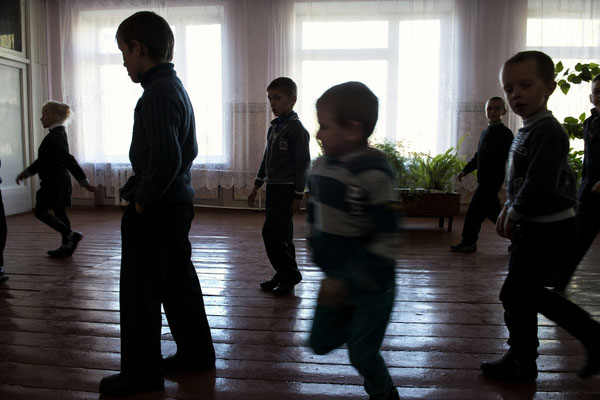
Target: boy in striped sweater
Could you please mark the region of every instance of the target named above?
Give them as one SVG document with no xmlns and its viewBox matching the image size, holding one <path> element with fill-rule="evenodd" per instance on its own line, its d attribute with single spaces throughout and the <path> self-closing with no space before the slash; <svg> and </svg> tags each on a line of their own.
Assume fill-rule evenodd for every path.
<svg viewBox="0 0 600 400">
<path fill-rule="evenodd" d="M 325 354 L 347 342 L 351 363 L 364 378 L 364 386 L 371 399 L 395 399 L 399 398 L 380 350 L 393 305 L 395 289 L 395 262 L 392 255 L 397 227 L 396 215 L 391 205 L 393 193 L 393 174 L 385 154 L 368 146 L 368 138 L 373 131 L 378 117 L 378 99 L 367 86 L 358 82 L 349 82 L 329 88 L 316 103 L 319 126 L 317 138 L 321 142 L 325 155 L 315 161 L 309 177 L 310 202 L 308 207 L 309 241 L 314 261 L 327 275 L 322 282 L 310 337 L 310 347 L 318 354 Z"/>
</svg>

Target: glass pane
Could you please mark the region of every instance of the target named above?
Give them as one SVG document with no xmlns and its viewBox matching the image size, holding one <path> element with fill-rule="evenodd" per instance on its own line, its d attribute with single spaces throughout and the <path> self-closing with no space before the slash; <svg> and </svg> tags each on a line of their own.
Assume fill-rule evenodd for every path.
<svg viewBox="0 0 600 400">
<path fill-rule="evenodd" d="M 22 50 L 21 23 L 20 0 L 2 0 L 0 3 L 0 47 L 21 52 Z"/>
<path fill-rule="evenodd" d="M 597 47 L 599 44 L 600 30 L 600 20 L 596 19 L 537 19 L 529 18 L 527 24 L 527 46 L 534 47 Z"/>
<path fill-rule="evenodd" d="M 375 131 L 371 137 L 374 141 L 386 136 L 386 127 L 387 83 L 387 61 L 381 60 L 371 60 L 367 61 L 303 61 L 302 66 L 302 82 L 299 86 L 300 90 L 298 102 L 300 106 L 298 115 L 311 136 L 310 151 L 313 158 L 317 157 L 321 152 L 315 138 L 318 127 L 315 108 L 316 101 L 326 89 L 334 85 L 348 81 L 361 81 L 371 89 L 379 99 L 379 116 Z"/>
<path fill-rule="evenodd" d="M 440 44 L 441 26 L 439 20 L 414 20 L 400 23 L 399 32 L 398 94 L 397 125 L 397 140 L 402 140 L 407 150 L 435 154 L 437 148 L 439 95 L 440 81 Z"/>
<path fill-rule="evenodd" d="M 3 178 L 2 187 L 4 189 L 17 186 L 14 179 L 24 168 L 23 147 L 23 128 L 22 121 L 23 115 L 21 89 L 21 70 L 10 66 L 0 65 L 0 105 L 0 127 L 0 158 L 1 162 L 0 175 Z"/>
<path fill-rule="evenodd" d="M 359 22 L 304 22 L 302 25 L 302 49 L 346 49 L 369 48 L 387 48 L 388 44 L 388 21 L 361 21 Z"/>
<path fill-rule="evenodd" d="M 192 25 L 186 27 L 186 87 L 193 105 L 195 114 L 197 138 L 199 146 L 199 156 L 195 162 L 224 162 L 225 148 L 222 121 L 222 83 L 221 24 L 211 24 L 209 25 Z"/>
</svg>

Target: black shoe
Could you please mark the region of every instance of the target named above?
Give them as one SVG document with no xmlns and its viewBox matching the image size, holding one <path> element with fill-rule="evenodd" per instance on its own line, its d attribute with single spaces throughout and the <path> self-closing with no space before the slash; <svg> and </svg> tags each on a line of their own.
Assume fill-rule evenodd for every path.
<svg viewBox="0 0 600 400">
<path fill-rule="evenodd" d="M 61 245 L 60 247 L 54 250 L 50 250 L 46 253 L 51 257 L 60 258 L 64 258 L 72 256 L 72 252 L 69 248 L 65 247 L 68 245 Z"/>
<path fill-rule="evenodd" d="M 68 251 L 70 251 L 70 252 L 69 256 L 73 254 L 75 251 L 79 242 L 82 240 L 83 236 L 80 232 L 72 231 L 67 237 L 67 242 L 65 246 Z"/>
<path fill-rule="evenodd" d="M 600 345 L 594 344 L 595 345 L 586 346 L 587 356 L 586 360 L 584 364 L 578 373 L 578 376 L 583 379 L 586 379 L 600 372 Z"/>
<path fill-rule="evenodd" d="M 400 399 L 399 394 L 396 388 L 394 386 L 388 393 L 388 394 L 383 397 L 381 397 L 369 396 L 369 400 L 398 400 Z"/>
<path fill-rule="evenodd" d="M 6 276 L 4 272 L 0 272 L 0 283 L 2 283 L 8 280 L 9 278 L 10 277 Z"/>
<path fill-rule="evenodd" d="M 166 372 L 193 371 L 199 371 L 210 370 L 215 368 L 215 359 L 211 357 L 211 358 L 186 357 L 182 356 L 178 353 L 175 353 L 163 359 L 163 367 Z"/>
<path fill-rule="evenodd" d="M 507 250 L 510 252 L 512 252 L 514 248 L 514 244 L 512 243 L 508 246 Z"/>
<path fill-rule="evenodd" d="M 481 368 L 483 375 L 491 379 L 504 380 L 513 380 L 536 381 L 538 373 L 536 361 L 534 360 L 526 361 L 522 360 L 518 360 L 509 350 L 501 359 L 493 361 L 485 361 L 481 363 Z"/>
<path fill-rule="evenodd" d="M 265 281 L 261 282 L 260 285 L 261 289 L 267 291 L 271 291 L 277 287 L 280 283 L 279 279 L 273 278 L 272 279 Z"/>
<path fill-rule="evenodd" d="M 157 391 L 164 389 L 164 380 L 162 376 L 137 378 L 130 377 L 121 373 L 119 373 L 102 378 L 99 385 L 99 393 L 104 396 L 126 396 L 137 393 Z"/>
<path fill-rule="evenodd" d="M 449 246 L 453 252 L 469 253 L 477 252 L 477 248 L 476 244 L 466 244 L 462 242 L 461 242 L 456 245 Z"/>
<path fill-rule="evenodd" d="M 277 285 L 273 290 L 273 294 L 277 296 L 281 296 L 286 295 L 292 292 L 295 286 L 299 281 L 295 283 L 287 281 L 283 281 Z"/>
</svg>

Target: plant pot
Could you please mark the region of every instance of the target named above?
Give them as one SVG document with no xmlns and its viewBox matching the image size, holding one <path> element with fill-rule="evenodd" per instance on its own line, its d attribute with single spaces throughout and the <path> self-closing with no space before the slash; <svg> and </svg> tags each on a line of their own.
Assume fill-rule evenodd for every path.
<svg viewBox="0 0 600 400">
<path fill-rule="evenodd" d="M 460 193 L 450 192 L 438 192 L 422 190 L 411 191 L 404 189 L 397 189 L 403 215 L 409 217 L 439 217 L 439 227 L 443 227 L 444 223 L 444 218 L 448 217 L 448 232 L 452 232 L 452 227 L 453 217 L 460 213 Z"/>
</svg>

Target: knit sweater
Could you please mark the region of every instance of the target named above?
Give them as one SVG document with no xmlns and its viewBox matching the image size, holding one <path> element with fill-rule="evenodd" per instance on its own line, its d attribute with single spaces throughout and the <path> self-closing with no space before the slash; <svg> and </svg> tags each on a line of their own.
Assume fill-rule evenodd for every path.
<svg viewBox="0 0 600 400">
<path fill-rule="evenodd" d="M 297 114 L 292 111 L 292 114 L 284 117 L 277 118 L 273 120 L 267 134 L 267 143 L 261 164 L 254 184 L 259 188 L 265 181 L 269 184 L 287 184 L 294 185 L 294 192 L 297 197 L 302 197 L 306 185 L 307 171 L 310 162 L 309 143 L 309 135 L 298 118 Z"/>
<path fill-rule="evenodd" d="M 524 120 L 524 126 L 520 129 L 512 144 L 509 156 L 508 171 L 507 195 L 510 217 L 515 220 L 525 220 L 537 222 L 552 222 L 568 218 L 574 214 L 573 208 L 575 204 L 575 185 L 574 176 L 568 163 L 569 141 L 566 132 L 550 111 L 546 111 Z"/>
<path fill-rule="evenodd" d="M 312 249 L 314 262 L 328 275 L 343 279 L 353 293 L 384 290 L 393 285 L 394 263 L 393 255 L 396 250 L 397 217 L 391 203 L 393 196 L 393 172 L 384 154 L 378 150 L 367 147 L 339 158 L 321 157 L 314 162 L 309 178 L 309 202 L 307 215 L 309 226 L 309 244 Z"/>
<path fill-rule="evenodd" d="M 477 151 L 471 160 L 467 163 L 463 169 L 464 174 L 468 174 L 477 169 L 477 181 L 481 184 L 500 188 L 504 181 L 505 177 L 506 162 L 513 138 L 512 131 L 500 122 L 491 125 L 481 133 Z"/>
<path fill-rule="evenodd" d="M 125 200 L 134 201 L 145 208 L 158 204 L 169 204 L 193 201 L 194 191 L 191 184 L 191 168 L 198 151 L 196 139 L 194 113 L 188 94 L 176 74 L 173 64 L 165 63 L 153 67 L 140 76 L 140 82 L 144 90 L 135 107 L 133 132 L 129 155 L 134 174 L 120 191 Z"/>
</svg>

